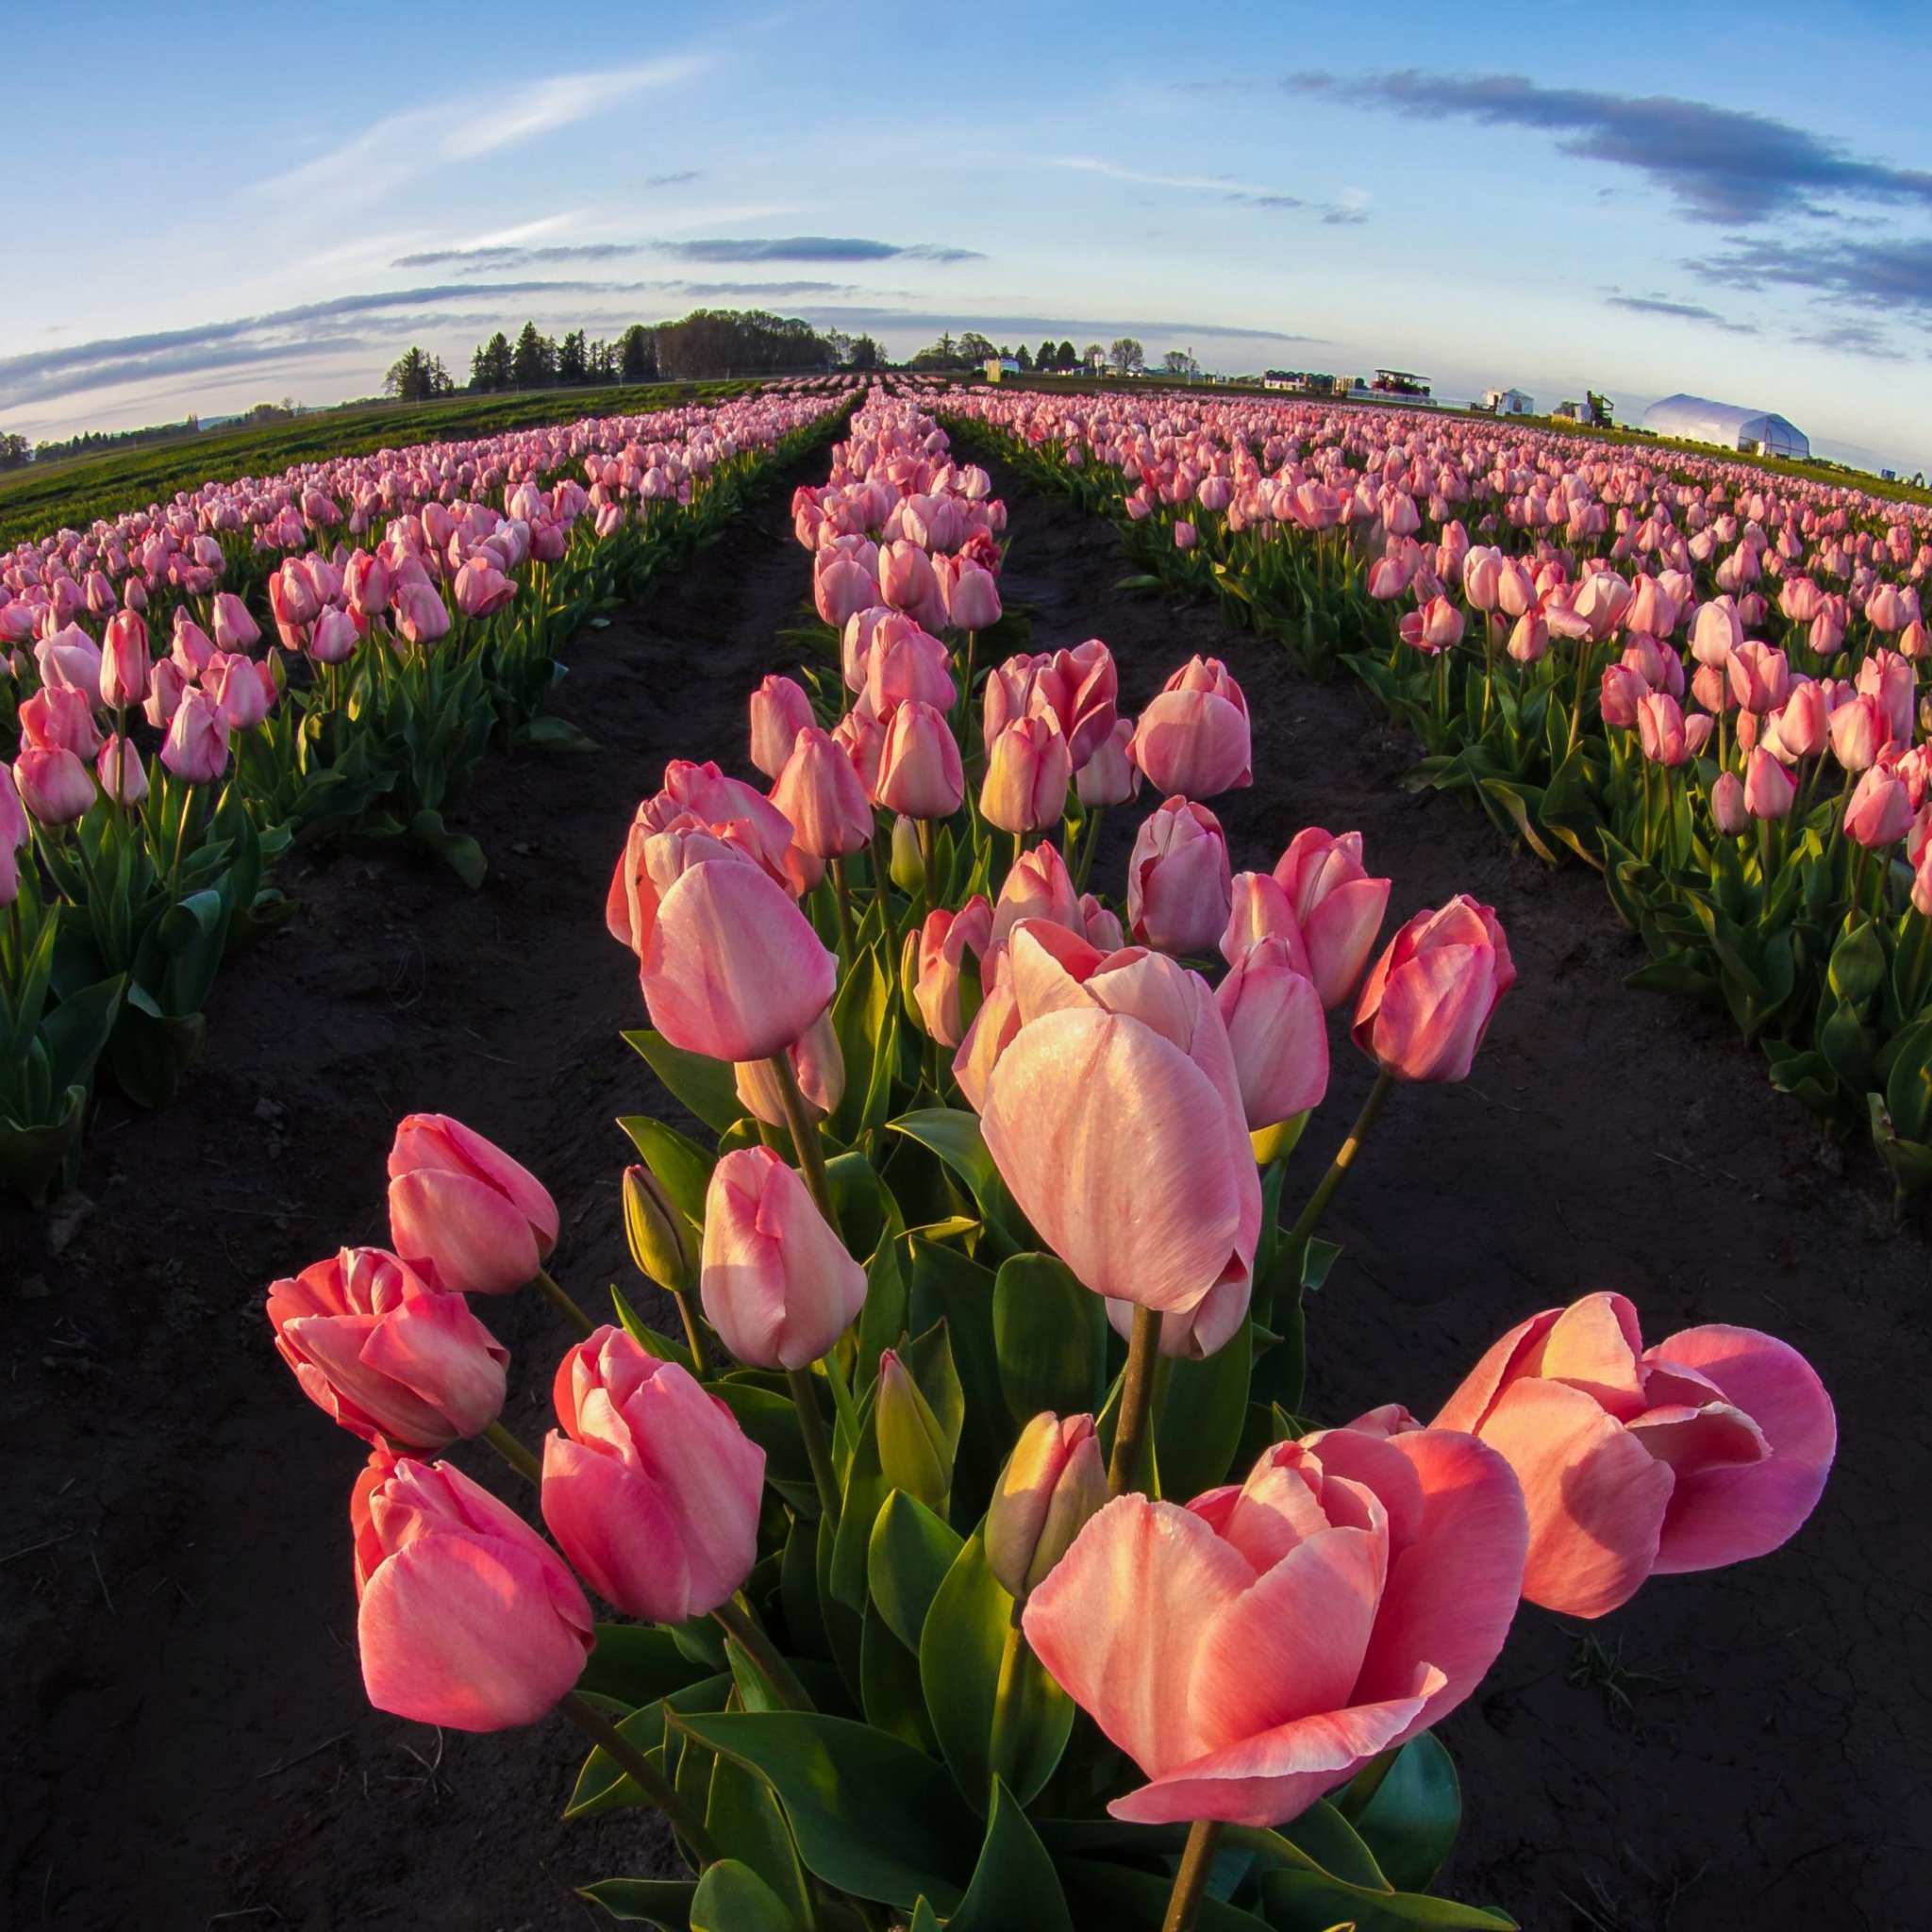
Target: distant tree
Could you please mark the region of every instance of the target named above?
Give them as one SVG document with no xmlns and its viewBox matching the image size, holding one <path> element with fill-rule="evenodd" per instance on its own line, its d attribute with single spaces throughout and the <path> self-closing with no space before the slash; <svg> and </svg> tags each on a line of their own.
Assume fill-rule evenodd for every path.
<svg viewBox="0 0 1932 1932">
<path fill-rule="evenodd" d="M 556 380 L 562 386 L 582 386 L 589 378 L 588 345 L 585 332 L 580 328 L 566 333 L 558 346 L 556 364 Z"/>
<path fill-rule="evenodd" d="M 844 365 L 852 371 L 873 371 L 883 367 L 883 357 L 878 342 L 868 334 L 862 334 L 852 341 Z"/>
<path fill-rule="evenodd" d="M 413 344 L 386 373 L 383 385 L 384 392 L 405 402 L 418 402 L 452 393 L 456 386 L 441 358 Z"/>
<path fill-rule="evenodd" d="M 1141 342 L 1129 336 L 1115 339 L 1107 353 L 1107 360 L 1117 375 L 1125 375 L 1138 372 L 1144 366 L 1144 351 Z"/>
<path fill-rule="evenodd" d="M 527 321 L 519 336 L 512 355 L 510 386 L 519 391 L 551 386 L 557 379 L 557 350 L 555 342 L 538 330 L 533 321 Z"/>
<path fill-rule="evenodd" d="M 1061 340 L 1055 354 L 1054 365 L 1058 371 L 1071 372 L 1079 367 L 1079 358 L 1070 340 Z"/>
<path fill-rule="evenodd" d="M 1027 345 L 1023 342 L 1020 346 L 1015 358 L 1020 369 L 1024 372 L 1030 372 L 1034 366 L 1033 357 Z"/>
<path fill-rule="evenodd" d="M 1199 364 L 1191 350 L 1170 350 L 1162 357 L 1162 369 L 1164 374 L 1176 377 L 1188 377 L 1199 375 Z"/>
<path fill-rule="evenodd" d="M 618 350 L 616 343 L 600 338 L 590 341 L 586 352 L 586 380 L 593 384 L 608 384 L 617 381 Z"/>
<path fill-rule="evenodd" d="M 1089 371 L 1096 373 L 1107 363 L 1107 350 L 1097 342 L 1090 342 L 1082 353 L 1081 361 Z"/>
<path fill-rule="evenodd" d="M 968 330 L 959 337 L 955 353 L 957 359 L 963 363 L 978 363 L 996 358 L 1000 352 L 987 337 L 976 331 Z"/>
<path fill-rule="evenodd" d="M 487 392 L 504 391 L 510 387 L 512 373 L 512 350 L 505 333 L 499 329 L 487 343 L 478 344 L 474 354 L 469 386 L 472 391 Z"/>
<path fill-rule="evenodd" d="M 833 365 L 826 341 L 805 321 L 757 310 L 742 311 L 700 309 L 655 330 L 659 375 L 677 380 L 824 372 Z"/>
<path fill-rule="evenodd" d="M 33 460 L 33 450 L 26 438 L 16 432 L 0 432 L 0 472 L 25 467 Z"/>
<path fill-rule="evenodd" d="M 641 325 L 631 325 L 624 333 L 618 344 L 619 375 L 625 383 L 642 383 L 656 380 L 659 373 L 656 332 Z"/>
<path fill-rule="evenodd" d="M 1033 368 L 1041 371 L 1050 371 L 1056 367 L 1057 344 L 1051 338 L 1041 342 L 1033 358 Z"/>
</svg>

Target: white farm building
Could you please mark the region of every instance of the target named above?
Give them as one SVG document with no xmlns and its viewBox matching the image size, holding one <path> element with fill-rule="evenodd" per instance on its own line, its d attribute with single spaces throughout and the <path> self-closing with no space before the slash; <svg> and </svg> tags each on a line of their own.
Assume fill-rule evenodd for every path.
<svg viewBox="0 0 1932 1932">
<path fill-rule="evenodd" d="M 1641 427 L 1658 436 L 1709 443 L 1745 453 L 1803 459 L 1810 456 L 1808 438 L 1787 419 L 1775 413 L 1680 393 L 1661 399 L 1645 411 Z"/>
</svg>

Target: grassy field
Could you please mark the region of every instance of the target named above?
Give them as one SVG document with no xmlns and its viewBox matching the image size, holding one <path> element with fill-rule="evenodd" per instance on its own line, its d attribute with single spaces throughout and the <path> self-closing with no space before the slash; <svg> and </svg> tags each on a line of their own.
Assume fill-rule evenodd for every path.
<svg viewBox="0 0 1932 1932">
<path fill-rule="evenodd" d="M 1932 490 L 1881 478 L 1874 473 L 1823 460 L 1802 462 L 1750 456 L 1684 440 L 1657 438 L 1628 425 L 1601 429 L 1549 416 L 1501 419 L 1541 430 L 1593 437 L 1609 443 L 1676 452 L 1703 460 L 1744 463 L 1773 475 L 1862 491 L 1882 498 L 1932 506 Z M 1181 391 L 1206 400 L 1249 395 L 1277 402 L 1311 402 L 1356 408 L 1400 408 L 1410 400 L 1392 395 L 1382 402 L 1270 390 L 1251 383 L 1205 384 L 1179 378 L 1143 375 L 1129 385 L 1136 391 Z M 1120 390 L 1124 385 L 1118 379 L 1027 374 L 1007 378 L 1004 386 L 1067 392 Z M 1422 403 L 1421 408 L 1441 415 L 1498 421 L 1484 411 Z"/>
<path fill-rule="evenodd" d="M 267 425 L 224 429 L 30 467 L 0 476 L 0 549 L 155 504 L 208 481 L 277 475 L 292 464 L 442 439 L 461 439 L 592 416 L 641 412 L 687 403 L 719 401 L 755 385 L 741 380 L 458 396 L 428 403 L 360 403 L 312 412 Z"/>
</svg>

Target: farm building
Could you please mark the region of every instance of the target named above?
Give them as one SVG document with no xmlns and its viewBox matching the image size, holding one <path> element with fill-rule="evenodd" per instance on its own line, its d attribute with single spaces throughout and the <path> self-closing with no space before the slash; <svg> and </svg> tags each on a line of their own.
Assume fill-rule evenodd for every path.
<svg viewBox="0 0 1932 1932">
<path fill-rule="evenodd" d="M 1787 419 L 1777 413 L 1677 393 L 1656 402 L 1644 414 L 1641 426 L 1654 434 L 1713 444 L 1745 453 L 1801 458 L 1810 456 L 1808 438 Z"/>
<path fill-rule="evenodd" d="M 1515 388 L 1488 390 L 1483 393 L 1482 408 L 1498 415 L 1529 415 L 1534 413 L 1534 398 Z"/>
</svg>

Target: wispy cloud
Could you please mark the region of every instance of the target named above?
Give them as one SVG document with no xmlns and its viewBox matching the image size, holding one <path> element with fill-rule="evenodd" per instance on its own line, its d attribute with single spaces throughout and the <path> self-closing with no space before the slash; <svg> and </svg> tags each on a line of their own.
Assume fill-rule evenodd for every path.
<svg viewBox="0 0 1932 1932">
<path fill-rule="evenodd" d="M 360 201 L 377 197 L 412 175 L 444 164 L 475 160 L 510 146 L 606 115 L 641 94 L 692 79 L 709 63 L 702 57 L 685 55 L 614 70 L 553 75 L 457 100 L 412 108 L 375 122 L 341 143 L 261 182 L 261 192 L 274 196 L 308 195 Z M 660 186 L 685 176 L 666 176 Z"/>
<path fill-rule="evenodd" d="M 1774 238 L 1738 239 L 1727 250 L 1686 265 L 1710 281 L 1756 289 L 1771 285 L 1792 287 L 1932 325 L 1932 239 L 1897 239 L 1881 236 L 1827 240 L 1807 236 L 1801 241 Z"/>
<path fill-rule="evenodd" d="M 986 258 L 979 251 L 928 243 L 898 244 L 874 239 L 816 236 L 796 236 L 786 238 L 703 238 L 654 243 L 661 252 L 688 261 L 720 263 L 794 262 L 866 262 L 906 259 L 950 263 Z"/>
<path fill-rule="evenodd" d="M 1229 175 L 1170 175 L 1134 169 L 1098 158 L 1083 156 L 1048 157 L 1050 166 L 1134 184 L 1208 194 L 1230 203 L 1277 211 L 1307 211 L 1332 225 L 1356 225 L 1366 221 L 1369 197 L 1365 190 L 1350 189 L 1335 201 L 1311 200 L 1278 189 L 1248 183 Z"/>
<path fill-rule="evenodd" d="M 1658 297 L 1644 297 L 1612 293 L 1606 297 L 1608 306 L 1638 313 L 1694 322 L 1713 326 L 1730 333 L 1753 335 L 1759 332 L 1755 325 L 1737 322 L 1706 306 Z"/>
<path fill-rule="evenodd" d="M 1859 157 L 1843 142 L 1764 114 L 1669 95 L 1636 96 L 1591 90 L 1543 87 L 1523 75 L 1447 75 L 1409 69 L 1349 77 L 1316 71 L 1292 75 L 1280 83 L 1291 91 L 1331 98 L 1344 105 L 1375 106 L 1424 120 L 1460 119 L 1553 133 L 1560 152 L 1636 171 L 1671 194 L 1689 219 L 1710 223 L 1749 225 L 1838 202 L 1932 208 L 1932 173 Z"/>
<path fill-rule="evenodd" d="M 535 246 L 481 245 L 417 251 L 393 258 L 391 265 L 398 269 L 452 266 L 496 271 L 551 263 L 601 261 L 635 256 L 645 251 L 650 244 L 628 242 L 601 242 Z"/>
</svg>

